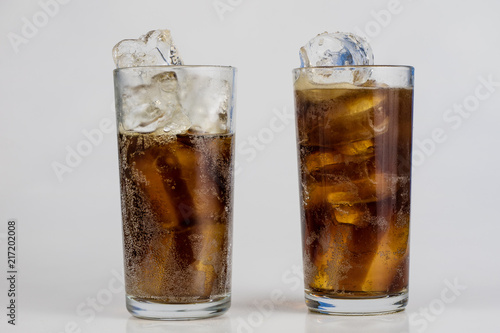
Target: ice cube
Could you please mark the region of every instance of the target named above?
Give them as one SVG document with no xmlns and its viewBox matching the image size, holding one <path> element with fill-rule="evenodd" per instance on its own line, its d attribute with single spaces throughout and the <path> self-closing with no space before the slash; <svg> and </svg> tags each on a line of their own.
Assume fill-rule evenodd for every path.
<svg viewBox="0 0 500 333">
<path fill-rule="evenodd" d="M 345 103 L 343 109 L 339 108 L 336 112 L 329 112 L 327 115 L 327 123 L 331 126 L 333 139 L 340 143 L 350 143 L 354 141 L 360 141 L 358 148 L 363 144 L 370 145 L 369 141 L 373 138 L 385 133 L 389 127 L 389 118 L 386 114 L 382 105 L 384 98 L 378 94 L 373 96 L 353 97 Z M 346 155 L 356 155 L 356 149 L 351 153 Z"/>
<path fill-rule="evenodd" d="M 373 156 L 374 147 L 374 143 L 372 139 L 366 140 L 357 141 L 346 144 L 340 145 L 336 147 L 337 151 L 345 155 L 353 156 L 360 155 L 366 155 L 367 158 Z"/>
<path fill-rule="evenodd" d="M 196 239 L 191 239 L 194 257 L 196 259 L 195 266 L 196 270 L 203 273 L 204 277 L 204 281 L 197 282 L 195 285 L 205 286 L 202 295 L 208 297 L 212 294 L 212 290 L 217 277 L 217 273 L 222 267 L 224 259 L 223 249 L 227 230 L 226 226 L 222 224 L 217 223 L 215 224 L 208 224 L 199 226 L 197 230 Z"/>
<path fill-rule="evenodd" d="M 180 100 L 183 108 L 189 112 L 189 118 L 191 122 L 190 132 L 197 133 L 209 133 L 213 134 L 224 133 L 228 132 L 230 118 L 229 115 L 232 106 L 230 104 L 232 91 L 229 82 L 222 80 L 215 80 L 208 76 L 198 75 L 200 76 L 189 76 L 188 80 L 181 82 L 181 91 Z"/>
<path fill-rule="evenodd" d="M 306 168 L 307 172 L 311 174 L 319 171 L 330 170 L 335 167 L 343 163 L 343 159 L 341 155 L 333 152 L 316 152 L 307 156 L 305 163 Z"/>
<path fill-rule="evenodd" d="M 345 204 L 347 205 L 352 203 L 361 202 L 361 201 L 358 195 L 358 187 L 347 177 L 336 177 L 332 184 L 324 185 L 324 180 L 322 183 L 314 184 L 308 187 L 303 184 L 303 185 L 306 190 L 307 195 L 304 199 L 305 204 L 308 206 L 315 207 L 326 204 L 334 207 L 341 204 Z"/>
<path fill-rule="evenodd" d="M 318 289 L 329 290 L 337 290 L 341 287 L 341 282 L 345 280 L 348 272 L 352 267 L 349 262 L 351 256 L 348 250 L 348 245 L 352 236 L 353 230 L 350 226 L 344 225 L 332 225 L 320 235 L 319 234 L 321 247 L 324 251 L 316 253 L 313 260 L 317 271 L 311 283 L 311 287 Z"/>
<path fill-rule="evenodd" d="M 353 34 L 341 32 L 331 33 L 324 32 L 311 39 L 307 44 L 300 49 L 301 67 L 330 66 L 365 65 L 373 65 L 373 54 L 370 46 L 366 40 Z"/>
<path fill-rule="evenodd" d="M 152 85 L 156 85 L 160 88 L 161 96 L 165 106 L 166 122 L 163 126 L 163 131 L 170 134 L 181 134 L 187 132 L 191 125 L 191 119 L 185 114 L 180 102 L 180 97 L 179 86 L 176 74 L 173 72 L 164 72 L 154 76 L 152 79 Z"/>
<path fill-rule="evenodd" d="M 142 36 L 138 39 L 129 39 L 123 40 L 114 46 L 113 51 L 113 58 L 117 68 L 133 67 L 140 66 L 171 65 L 182 65 L 182 61 L 179 57 L 178 52 L 172 40 L 169 30 L 153 30 Z"/>
<path fill-rule="evenodd" d="M 363 291 L 385 291 L 391 285 L 391 281 L 399 274 L 403 274 L 405 267 L 405 262 L 408 256 L 409 217 L 406 224 L 402 225 L 395 225 L 389 228 L 379 240 L 375 255 L 368 269 L 366 277 L 362 287 Z"/>
<path fill-rule="evenodd" d="M 369 221 L 368 215 L 369 213 L 366 204 L 347 205 L 343 204 L 342 205 L 338 205 L 334 207 L 334 213 L 336 221 L 339 223 L 354 225 L 360 227 L 364 227 L 368 225 Z"/>
<path fill-rule="evenodd" d="M 148 133 L 153 132 L 157 129 L 167 124 L 165 105 L 165 103 L 157 86 L 151 85 L 141 85 L 137 86 L 124 88 L 124 92 L 122 96 L 122 124 L 125 131 L 133 131 L 143 133 Z"/>
<path fill-rule="evenodd" d="M 157 237 L 149 243 L 147 253 L 141 264 L 141 269 L 136 272 L 139 278 L 137 280 L 134 287 L 139 294 L 151 296 L 162 296 L 164 292 L 162 292 L 166 274 L 166 268 L 172 265 L 174 259 L 170 254 L 174 251 L 175 247 L 172 237 Z"/>
<path fill-rule="evenodd" d="M 325 177 L 328 179 L 337 175 L 344 175 L 350 177 L 357 177 L 366 175 L 370 166 L 369 158 L 373 157 L 373 151 L 368 144 L 362 146 L 367 148 L 363 151 L 361 147 L 357 147 L 359 154 L 350 156 L 346 155 L 342 152 L 334 151 L 320 151 L 309 154 L 305 157 L 305 168 L 302 170 L 307 174 Z M 345 149 L 349 149 L 346 146 Z"/>
<path fill-rule="evenodd" d="M 344 204 L 346 205 L 354 203 L 363 202 L 363 198 L 359 194 L 359 189 L 357 185 L 349 179 L 345 179 L 347 180 L 339 182 L 336 184 L 328 187 L 327 201 L 331 204 L 335 206 Z"/>
<path fill-rule="evenodd" d="M 390 119 L 387 113 L 388 111 L 385 106 L 385 95 L 375 93 L 365 94 L 354 89 L 342 89 L 337 93 L 342 94 L 330 100 L 328 94 L 329 89 L 318 89 L 312 91 L 317 92 L 318 102 L 312 102 L 308 105 L 307 112 L 312 115 L 298 121 L 304 122 L 300 126 L 305 130 L 301 131 L 306 134 L 308 145 L 325 146 L 340 146 L 339 151 L 343 149 L 342 145 L 358 141 L 367 141 L 388 132 Z M 330 90 L 336 93 L 336 88 Z M 324 101 L 319 101 L 321 97 Z"/>
<path fill-rule="evenodd" d="M 190 120 L 183 112 L 179 99 L 179 89 L 176 74 L 173 72 L 164 72 L 154 76 L 151 80 L 151 84 L 147 84 L 131 87 L 124 88 L 123 101 L 122 105 L 123 111 L 123 119 L 122 123 L 125 130 L 143 133 L 149 133 L 157 131 L 163 131 L 172 134 L 178 134 L 185 133 L 189 128 L 191 124 Z"/>
<path fill-rule="evenodd" d="M 396 191 L 398 176 L 382 173 L 373 173 L 368 177 L 355 180 L 346 179 L 340 180 L 329 186 L 324 186 L 323 191 L 327 193 L 327 201 L 334 206 L 339 205 L 346 205 L 358 203 L 365 203 L 383 200 L 396 195 Z"/>
<path fill-rule="evenodd" d="M 134 156 L 132 166 L 132 174 L 149 201 L 153 203 L 163 203 L 160 205 L 154 205 L 151 209 L 153 213 L 159 220 L 163 221 L 162 226 L 165 230 L 182 226 L 185 218 L 179 208 L 178 203 L 174 201 L 171 193 L 176 184 L 172 184 L 171 180 L 177 174 L 173 174 L 177 169 L 164 167 L 164 160 L 168 159 L 172 164 L 176 162 L 175 156 L 169 156 L 169 152 L 177 149 L 178 145 L 174 142 L 168 144 L 167 148 L 163 151 L 153 148 L 144 150 L 139 153 L 136 152 L 137 146 L 146 146 L 152 142 L 144 141 L 136 145 L 130 147 L 129 154 Z M 155 139 L 160 140 L 160 136 L 155 136 Z M 160 145 L 156 142 L 153 142 L 154 145 Z M 161 143 L 167 145 L 166 141 Z"/>
<path fill-rule="evenodd" d="M 342 111 L 342 115 L 347 115 L 352 116 L 369 111 L 382 103 L 385 97 L 381 94 L 373 94 L 357 95 L 352 98 L 346 102 L 346 109 Z"/>
<path fill-rule="evenodd" d="M 376 246 L 377 238 L 377 234 L 369 230 L 361 228 L 356 228 L 352 225 L 347 223 L 341 223 L 337 224 L 333 224 L 320 235 L 320 243 L 323 250 L 315 254 L 314 261 L 317 271 L 311 284 L 312 288 L 331 290 L 338 292 L 359 290 L 365 280 L 366 274 L 366 265 L 369 265 L 373 258 L 374 254 L 371 249 Z"/>
</svg>

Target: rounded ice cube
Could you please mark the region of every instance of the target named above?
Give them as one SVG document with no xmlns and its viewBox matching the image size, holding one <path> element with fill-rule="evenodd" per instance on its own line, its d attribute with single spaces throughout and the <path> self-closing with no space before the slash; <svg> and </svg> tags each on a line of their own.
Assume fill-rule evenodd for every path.
<svg viewBox="0 0 500 333">
<path fill-rule="evenodd" d="M 363 38 L 350 33 L 341 32 L 331 33 L 324 32 L 311 39 L 307 44 L 300 49 L 301 67 L 334 66 L 365 65 L 374 65 L 373 54 L 371 48 L 367 41 Z"/>
</svg>

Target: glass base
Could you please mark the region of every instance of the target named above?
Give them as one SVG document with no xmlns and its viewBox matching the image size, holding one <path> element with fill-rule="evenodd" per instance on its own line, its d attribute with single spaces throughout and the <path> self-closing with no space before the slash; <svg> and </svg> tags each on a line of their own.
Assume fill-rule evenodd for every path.
<svg viewBox="0 0 500 333">
<path fill-rule="evenodd" d="M 311 311 L 324 314 L 339 315 L 376 315 L 394 313 L 404 310 L 408 302 L 408 291 L 376 298 L 338 298 L 319 296 L 306 292 L 305 295 L 305 302 L 309 309 Z"/>
<path fill-rule="evenodd" d="M 126 300 L 127 309 L 133 316 L 144 319 L 159 320 L 193 320 L 213 317 L 221 315 L 227 311 L 231 304 L 231 297 L 229 294 L 220 300 L 202 303 L 180 304 L 168 304 L 151 302 L 146 300 L 127 295 Z"/>
</svg>

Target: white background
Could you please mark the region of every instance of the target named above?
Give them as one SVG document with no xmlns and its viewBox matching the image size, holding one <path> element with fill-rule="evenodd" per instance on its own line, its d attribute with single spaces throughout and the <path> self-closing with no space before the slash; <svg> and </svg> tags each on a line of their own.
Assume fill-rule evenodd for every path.
<svg viewBox="0 0 500 333">
<path fill-rule="evenodd" d="M 46 16 L 42 5 L 36 0 L 0 1 L 0 310 L 0 332 L 21 332 L 319 332 L 499 332 L 500 324 L 497 319 L 500 308 L 499 221 L 500 68 L 499 1 L 395 0 L 326 1 L 212 0 L 187 1 L 73 0 L 51 8 L 53 16 Z M 103 134 L 103 138 L 81 162 L 59 180 L 52 166 L 55 161 L 64 165 L 68 149 L 75 149 L 86 139 L 81 131 L 98 129 L 102 119 L 114 120 L 111 48 L 121 39 L 134 38 L 154 28 L 170 28 L 185 63 L 231 65 L 238 68 L 237 87 L 237 159 L 242 170 L 236 179 L 234 231 L 233 304 L 228 314 L 213 320 L 178 323 L 151 322 L 132 319 L 124 307 L 124 293 L 114 274 L 122 272 L 121 224 L 116 141 L 115 132 Z M 357 32 L 369 37 L 377 64 L 413 65 L 416 70 L 414 129 L 415 165 L 413 174 L 410 302 L 406 311 L 398 315 L 363 318 L 350 318 L 312 315 L 306 311 L 298 276 L 291 270 L 301 267 L 299 208 L 294 123 L 285 117 L 284 125 L 254 158 L 240 149 L 253 137 L 259 137 L 278 114 L 293 114 L 292 69 L 299 66 L 298 48 L 323 30 Z M 6 226 L 8 218 L 18 219 L 18 314 L 16 326 L 7 325 Z M 431 144 L 432 132 L 440 130 L 445 139 Z M 25 28 L 27 22 L 39 24 L 36 32 Z M 467 287 L 453 293 L 448 283 Z M 96 311 L 88 305 L 89 299 L 98 298 Z M 280 301 L 272 303 L 271 294 L 282 293 Z M 454 105 L 465 110 L 461 116 L 453 112 Z M 214 5 L 226 4 L 225 11 L 215 9 Z M 487 86 L 480 80 L 493 81 Z"/>
</svg>

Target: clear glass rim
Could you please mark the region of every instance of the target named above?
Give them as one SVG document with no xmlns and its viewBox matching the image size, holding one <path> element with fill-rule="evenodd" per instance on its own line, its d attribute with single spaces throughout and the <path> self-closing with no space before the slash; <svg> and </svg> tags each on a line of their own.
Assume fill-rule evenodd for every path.
<svg viewBox="0 0 500 333">
<path fill-rule="evenodd" d="M 397 69 L 397 68 L 410 70 L 414 70 L 414 66 L 404 65 L 350 65 L 346 66 L 321 66 L 301 67 L 293 69 L 294 73 L 296 71 L 304 70 L 323 69 L 349 69 L 358 70 L 364 68 L 370 69 L 383 68 L 388 68 Z"/>
<path fill-rule="evenodd" d="M 151 66 L 134 66 L 130 67 L 118 68 L 114 69 L 113 72 L 118 72 L 130 70 L 145 69 L 201 69 L 210 69 L 215 70 L 213 69 L 228 70 L 237 71 L 237 68 L 233 66 L 221 65 L 155 65 Z"/>
</svg>

